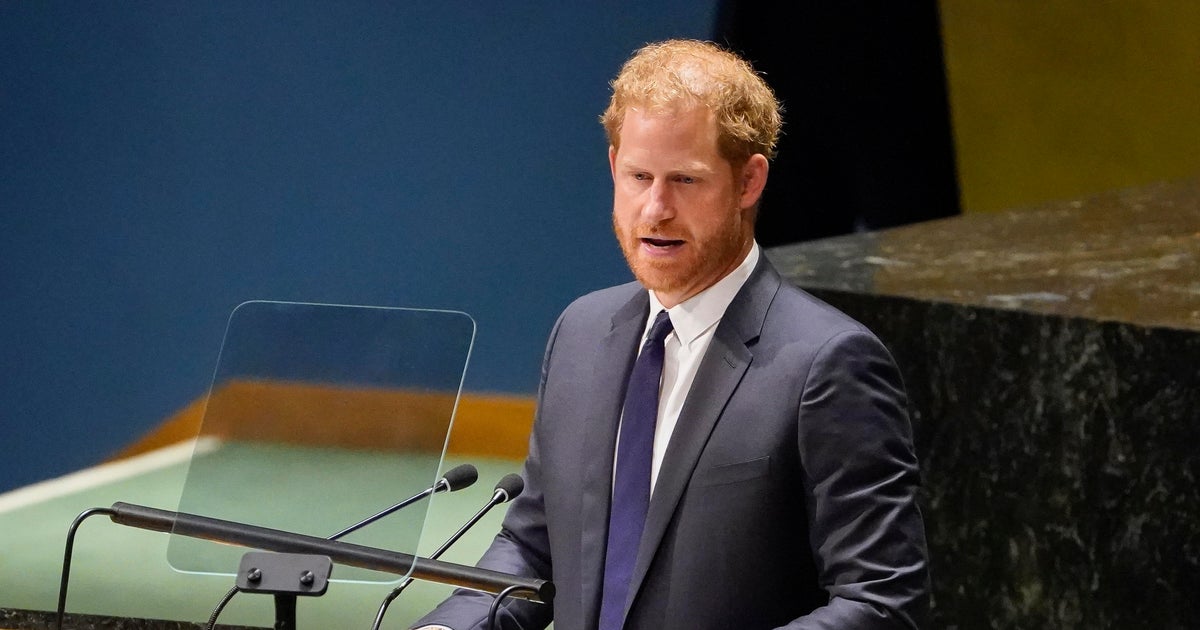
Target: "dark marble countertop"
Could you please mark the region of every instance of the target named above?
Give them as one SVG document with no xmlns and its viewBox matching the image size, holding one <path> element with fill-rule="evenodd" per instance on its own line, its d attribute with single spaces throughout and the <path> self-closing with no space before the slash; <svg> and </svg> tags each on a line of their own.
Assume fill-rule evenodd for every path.
<svg viewBox="0 0 1200 630">
<path fill-rule="evenodd" d="M 772 248 L 767 254 L 784 275 L 800 287 L 898 296 L 934 301 L 1130 323 L 1142 326 L 1200 330 L 1200 178 L 1125 189 L 1082 199 L 999 213 L 965 215 L 869 233 L 856 234 Z"/>
<path fill-rule="evenodd" d="M 179 621 L 114 617 L 98 615 L 67 613 L 64 620 L 64 628 L 84 630 L 202 630 L 207 624 Z M 48 630 L 56 627 L 57 616 L 55 612 L 4 608 L 0 607 L 0 629 L 29 630 Z M 215 627 L 222 630 L 264 630 L 259 628 L 219 624 Z"/>
</svg>

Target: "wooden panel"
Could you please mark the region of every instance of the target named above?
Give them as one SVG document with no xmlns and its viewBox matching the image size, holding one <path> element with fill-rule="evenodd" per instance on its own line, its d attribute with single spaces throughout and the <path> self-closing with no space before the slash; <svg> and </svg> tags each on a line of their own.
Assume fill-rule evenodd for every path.
<svg viewBox="0 0 1200 630">
<path fill-rule="evenodd" d="M 116 455 L 115 460 L 142 453 L 200 435 L 202 420 L 204 434 L 223 438 L 264 439 L 297 443 L 337 444 L 351 447 L 436 449 L 444 438 L 440 428 L 453 402 L 452 394 L 374 389 L 353 389 L 281 382 L 237 381 L 216 390 L 210 398 L 197 399 Z M 525 455 L 535 407 L 532 397 L 484 394 L 463 394 L 458 403 L 449 448 L 450 453 L 520 459 Z"/>
</svg>

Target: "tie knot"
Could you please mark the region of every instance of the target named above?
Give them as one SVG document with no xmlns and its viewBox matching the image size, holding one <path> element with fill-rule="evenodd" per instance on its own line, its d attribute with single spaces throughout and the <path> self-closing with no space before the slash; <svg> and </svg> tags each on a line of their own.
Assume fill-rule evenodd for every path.
<svg viewBox="0 0 1200 630">
<path fill-rule="evenodd" d="M 673 331 L 673 325 L 666 310 L 661 310 L 657 315 L 652 326 L 646 342 L 648 344 L 662 345 L 666 338 Z"/>
</svg>

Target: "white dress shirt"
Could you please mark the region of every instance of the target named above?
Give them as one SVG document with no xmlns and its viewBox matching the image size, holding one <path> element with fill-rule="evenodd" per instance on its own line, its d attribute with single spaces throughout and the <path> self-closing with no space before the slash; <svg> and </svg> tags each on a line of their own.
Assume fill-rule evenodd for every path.
<svg viewBox="0 0 1200 630">
<path fill-rule="evenodd" d="M 701 362 L 713 338 L 716 328 L 728 307 L 755 267 L 761 254 L 758 245 L 754 243 L 751 250 L 737 268 L 713 285 L 685 301 L 667 310 L 675 330 L 666 338 L 662 381 L 660 387 L 659 407 L 654 442 L 651 476 L 651 493 L 654 487 L 664 455 Z M 649 291 L 650 310 L 643 336 L 643 343 L 657 314 L 663 307 L 654 292 Z"/>
</svg>

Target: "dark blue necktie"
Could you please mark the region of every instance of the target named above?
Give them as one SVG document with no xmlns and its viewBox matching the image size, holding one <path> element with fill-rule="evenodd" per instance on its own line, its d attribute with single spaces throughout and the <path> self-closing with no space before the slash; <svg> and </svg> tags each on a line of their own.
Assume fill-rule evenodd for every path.
<svg viewBox="0 0 1200 630">
<path fill-rule="evenodd" d="M 628 596 L 629 586 L 649 504 L 651 467 L 664 353 L 664 341 L 674 328 L 666 312 L 660 310 L 630 375 L 622 414 L 616 459 L 612 503 L 610 514 L 599 630 L 619 630 Z"/>
</svg>

